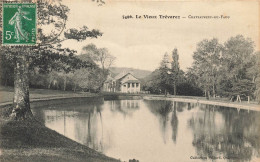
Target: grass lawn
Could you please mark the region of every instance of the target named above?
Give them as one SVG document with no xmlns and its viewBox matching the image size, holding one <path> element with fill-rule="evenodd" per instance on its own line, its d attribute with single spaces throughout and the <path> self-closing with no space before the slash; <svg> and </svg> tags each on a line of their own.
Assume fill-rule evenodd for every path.
<svg viewBox="0 0 260 162">
<path fill-rule="evenodd" d="M 65 91 L 58 90 L 42 89 L 32 89 L 34 88 L 30 89 L 30 99 L 48 98 L 57 97 L 68 97 L 85 96 L 94 96 L 95 94 L 88 93 L 84 92 L 84 93 L 79 92 Z M 14 89 L 13 87 L 6 87 L 0 86 L 0 103 L 11 102 L 13 101 L 13 97 Z"/>
</svg>

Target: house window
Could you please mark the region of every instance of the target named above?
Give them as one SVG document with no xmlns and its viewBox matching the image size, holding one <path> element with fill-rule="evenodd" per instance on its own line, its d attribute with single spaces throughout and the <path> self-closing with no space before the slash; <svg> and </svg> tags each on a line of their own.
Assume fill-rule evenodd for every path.
<svg viewBox="0 0 260 162">
<path fill-rule="evenodd" d="M 140 86 L 139 85 L 139 83 L 136 83 L 136 87 Z"/>
<path fill-rule="evenodd" d="M 125 83 L 124 86 L 125 87 L 126 87 Z"/>
<path fill-rule="evenodd" d="M 130 83 L 128 83 L 128 88 L 130 88 Z"/>
<path fill-rule="evenodd" d="M 132 87 L 136 86 L 134 84 L 136 83 L 132 83 Z"/>
</svg>

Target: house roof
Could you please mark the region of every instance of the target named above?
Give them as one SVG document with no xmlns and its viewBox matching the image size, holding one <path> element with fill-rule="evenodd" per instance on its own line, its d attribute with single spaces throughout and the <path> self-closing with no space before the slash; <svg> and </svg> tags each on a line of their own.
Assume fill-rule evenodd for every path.
<svg viewBox="0 0 260 162">
<path fill-rule="evenodd" d="M 124 82 L 122 83 L 140 83 L 140 81 L 138 80 L 128 80 Z"/>
<path fill-rule="evenodd" d="M 121 79 L 122 78 L 129 73 L 125 73 L 123 72 L 121 73 L 120 73 L 113 78 L 116 80 Z"/>
<path fill-rule="evenodd" d="M 121 81 L 123 78 L 129 74 L 133 76 L 133 77 L 137 79 L 135 80 L 127 80 L 124 82 L 122 83 L 140 83 L 140 81 L 130 72 L 126 73 L 124 72 L 117 75 L 118 76 L 112 77 L 110 74 L 108 77 L 105 82 L 117 81 Z"/>
<path fill-rule="evenodd" d="M 124 77 L 129 74 L 130 74 L 136 78 L 131 72 L 126 73 L 122 72 L 124 73 L 121 73 L 114 77 L 115 80 L 118 80 Z"/>
</svg>

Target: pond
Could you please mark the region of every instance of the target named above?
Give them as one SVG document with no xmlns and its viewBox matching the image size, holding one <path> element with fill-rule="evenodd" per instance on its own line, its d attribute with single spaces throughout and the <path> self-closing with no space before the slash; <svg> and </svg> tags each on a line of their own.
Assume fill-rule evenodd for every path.
<svg viewBox="0 0 260 162">
<path fill-rule="evenodd" d="M 250 161 L 259 157 L 260 137 L 260 113 L 252 111 L 198 104 L 166 101 L 138 100 L 112 100 L 108 101 L 98 100 L 85 103 L 57 105 L 41 108 L 34 108 L 32 113 L 48 127 L 67 137 L 107 155 L 124 161 L 131 159 L 137 159 L 141 162 L 167 162 L 178 161 L 182 162 L 191 161 Z"/>
</svg>

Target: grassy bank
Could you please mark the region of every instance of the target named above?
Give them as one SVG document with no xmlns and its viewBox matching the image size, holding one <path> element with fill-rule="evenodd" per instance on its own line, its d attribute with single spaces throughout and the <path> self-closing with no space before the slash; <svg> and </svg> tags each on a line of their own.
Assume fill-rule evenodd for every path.
<svg viewBox="0 0 260 162">
<path fill-rule="evenodd" d="M 33 119 L 22 121 L 14 121 L 9 119 L 9 114 L 12 112 L 10 107 L 0 108 L 0 161 L 3 162 L 8 161 L 8 162 L 12 161 L 16 162 L 27 161 L 35 162 L 44 161 L 65 161 L 72 162 L 70 161 L 80 162 L 85 161 L 92 162 L 118 161 L 118 160 L 108 157 L 74 141 L 46 127 L 41 123 L 35 119 Z"/>
<path fill-rule="evenodd" d="M 53 161 L 57 162 L 61 161 L 76 162 L 80 162 L 84 161 L 91 162 L 97 162 L 118 161 L 118 160 L 108 157 L 96 151 L 78 143 L 46 127 L 36 119 L 27 120 L 23 121 L 16 121 L 10 120 L 9 116 L 11 112 L 11 107 L 7 106 L 0 108 L 0 161 L 3 162 L 17 161 L 21 162 L 26 161 L 26 162 Z M 52 90 L 40 89 L 30 89 L 30 99 L 38 99 L 64 97 L 84 97 L 96 96 L 95 94 L 67 92 L 67 91 Z M 13 87 L 0 87 L 0 103 L 5 103 L 12 102 L 13 94 Z"/>
</svg>

